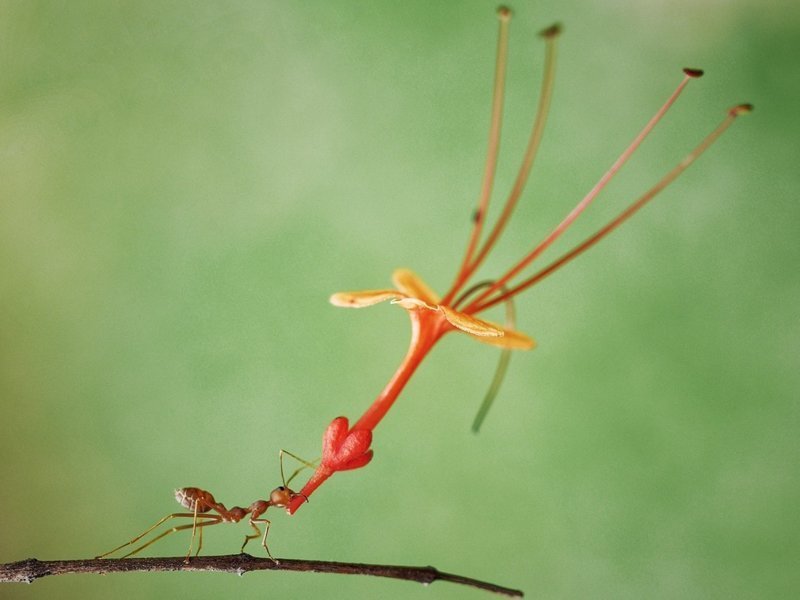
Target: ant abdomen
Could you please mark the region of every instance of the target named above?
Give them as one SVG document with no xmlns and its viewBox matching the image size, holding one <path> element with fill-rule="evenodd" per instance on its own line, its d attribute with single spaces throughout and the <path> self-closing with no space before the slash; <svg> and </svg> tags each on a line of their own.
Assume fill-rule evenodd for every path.
<svg viewBox="0 0 800 600">
<path fill-rule="evenodd" d="M 204 513 L 210 511 L 215 501 L 213 495 L 206 491 L 195 487 L 188 487 L 175 490 L 175 498 L 177 502 L 190 511 L 195 511 L 195 507 L 198 502 L 202 500 L 197 508 L 197 513 Z"/>
</svg>

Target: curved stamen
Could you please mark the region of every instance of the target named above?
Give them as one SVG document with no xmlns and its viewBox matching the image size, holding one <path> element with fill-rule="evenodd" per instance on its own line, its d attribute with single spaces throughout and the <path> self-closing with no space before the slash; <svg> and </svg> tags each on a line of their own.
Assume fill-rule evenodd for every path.
<svg viewBox="0 0 800 600">
<path fill-rule="evenodd" d="M 507 371 L 511 355 L 511 349 L 505 348 L 501 351 L 501 355 L 494 376 L 475 417 L 471 428 L 474 433 L 478 433 L 480 428 L 492 405 L 498 393 L 503 380 Z M 507 328 L 516 329 L 516 320 L 515 309 L 512 298 L 508 298 L 506 302 L 506 319 L 504 325 Z M 470 288 L 459 297 L 454 304 L 456 306 L 481 289 L 490 286 L 493 282 L 490 280 L 475 285 Z M 506 291 L 505 287 L 502 291 Z"/>
</svg>

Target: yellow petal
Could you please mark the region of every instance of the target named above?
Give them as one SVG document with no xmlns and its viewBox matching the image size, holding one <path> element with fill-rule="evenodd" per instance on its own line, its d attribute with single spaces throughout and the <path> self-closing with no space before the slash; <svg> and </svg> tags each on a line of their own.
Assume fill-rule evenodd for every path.
<svg viewBox="0 0 800 600">
<path fill-rule="evenodd" d="M 536 347 L 536 341 L 524 334 L 515 330 L 507 329 L 503 329 L 504 336 L 500 337 L 491 337 L 472 335 L 473 338 L 481 342 L 505 349 L 518 350 L 530 350 Z"/>
<path fill-rule="evenodd" d="M 428 304 L 422 300 L 414 297 L 405 297 L 400 299 L 392 301 L 392 304 L 396 304 L 407 310 L 411 310 L 420 308 L 424 308 L 435 311 L 439 308 L 435 305 L 433 306 Z"/>
<path fill-rule="evenodd" d="M 389 300 L 398 300 L 404 298 L 405 295 L 395 290 L 365 290 L 367 291 L 344 292 L 335 293 L 329 298 L 330 303 L 338 307 L 359 308 L 371 306 L 375 304 Z"/>
<path fill-rule="evenodd" d="M 409 269 L 402 268 L 395 270 L 392 277 L 394 285 L 407 296 L 418 298 L 428 304 L 433 305 L 437 305 L 441 302 L 439 296 L 417 275 Z"/>
<path fill-rule="evenodd" d="M 454 326 L 476 337 L 493 339 L 498 338 L 504 335 L 503 329 L 495 325 L 461 312 L 456 311 L 444 305 L 440 305 L 439 309 L 450 323 Z"/>
</svg>

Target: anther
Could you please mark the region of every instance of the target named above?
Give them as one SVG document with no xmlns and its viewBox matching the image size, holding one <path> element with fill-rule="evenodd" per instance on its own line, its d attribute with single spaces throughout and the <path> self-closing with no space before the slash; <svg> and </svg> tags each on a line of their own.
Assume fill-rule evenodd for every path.
<svg viewBox="0 0 800 600">
<path fill-rule="evenodd" d="M 750 113 L 754 110 L 754 106 L 748 103 L 744 103 L 729 109 L 728 114 L 731 116 L 736 117 L 741 115 L 745 115 Z"/>
<path fill-rule="evenodd" d="M 702 69 L 690 68 L 684 68 L 683 73 L 689 77 L 694 78 L 698 78 L 703 76 L 704 72 Z"/>
<path fill-rule="evenodd" d="M 546 39 L 551 39 L 558 36 L 562 31 L 562 27 L 560 23 L 556 23 L 538 33 L 540 36 Z"/>
</svg>

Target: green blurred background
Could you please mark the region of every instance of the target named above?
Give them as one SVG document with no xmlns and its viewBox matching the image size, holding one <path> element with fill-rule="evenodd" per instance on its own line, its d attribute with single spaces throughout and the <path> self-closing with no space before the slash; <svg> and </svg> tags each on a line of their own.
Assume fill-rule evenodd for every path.
<svg viewBox="0 0 800 600">
<path fill-rule="evenodd" d="M 464 246 L 483 163 L 496 35 L 495 2 L 398 2 L 0 2 L 0 488 L 0 561 L 89 557 L 107 550 L 176 508 L 171 490 L 188 484 L 208 488 L 229 505 L 260 499 L 278 483 L 278 448 L 317 457 L 322 430 L 336 415 L 358 416 L 392 373 L 408 345 L 408 318 L 395 307 L 343 312 L 325 301 L 334 290 L 385 287 L 395 266 L 413 267 L 439 291 L 449 285 Z M 482 274 L 494 277 L 531 247 L 587 191 L 678 82 L 683 65 L 706 68 L 637 156 L 551 256 L 590 233 L 677 162 L 734 104 L 748 100 L 758 107 L 652 205 L 610 239 L 518 300 L 519 327 L 541 343 L 535 353 L 514 355 L 500 398 L 478 437 L 468 429 L 497 361 L 496 350 L 455 335 L 431 354 L 375 436 L 373 465 L 331 479 L 293 519 L 275 512 L 270 545 L 277 556 L 366 562 L 427 565 L 505 584 L 542 598 L 786 598 L 800 593 L 797 469 L 800 311 L 797 115 L 800 9 L 795 2 L 620 0 L 606 3 L 542 0 L 513 3 L 507 117 L 497 191 L 509 190 L 535 108 L 543 46 L 534 33 L 557 19 L 565 25 L 552 117 L 533 179 L 507 235 Z M 218 574 L 166 574 L 62 577 L 0 588 L 0 598 L 238 597 L 483 598 L 483 593 L 439 583 L 427 590 L 410 582 L 264 572 L 239 578 Z M 234 553 L 247 525 L 209 529 L 205 553 Z M 178 536 L 153 548 L 153 554 L 179 555 L 188 541 Z"/>
</svg>

